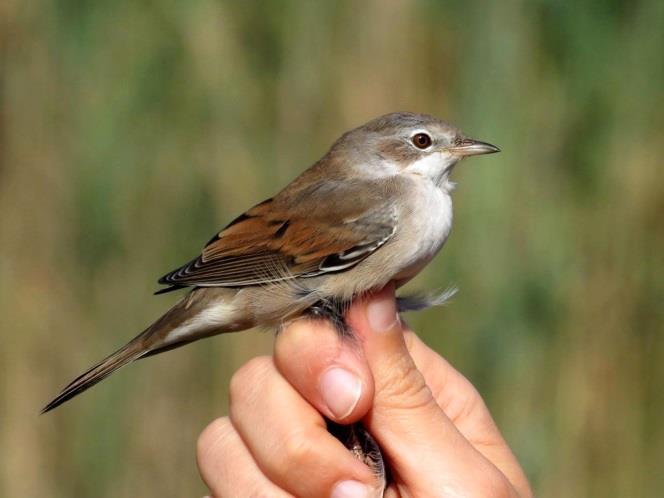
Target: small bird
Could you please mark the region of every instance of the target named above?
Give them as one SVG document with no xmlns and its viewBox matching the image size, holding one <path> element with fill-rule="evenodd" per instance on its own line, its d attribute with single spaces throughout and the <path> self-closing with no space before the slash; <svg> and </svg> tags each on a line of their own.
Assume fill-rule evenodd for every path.
<svg viewBox="0 0 664 498">
<path fill-rule="evenodd" d="M 157 294 L 184 288 L 192 289 L 180 301 L 130 342 L 72 381 L 42 411 L 47 412 L 97 383 L 121 367 L 135 360 L 166 351 L 209 336 L 261 326 L 277 326 L 304 314 L 332 319 L 342 335 L 353 334 L 344 323 L 343 315 L 353 298 L 383 287 L 393 280 L 397 288 L 415 276 L 443 246 L 452 227 L 451 172 L 463 157 L 499 152 L 496 146 L 466 137 L 456 128 L 432 116 L 409 113 L 392 113 L 377 118 L 342 135 L 324 156 L 273 197 L 261 202 L 236 218 L 210 240 L 196 258 L 161 278 L 158 283 L 168 285 Z M 438 298 L 399 298 L 399 310 L 420 309 L 436 303 Z"/>
</svg>

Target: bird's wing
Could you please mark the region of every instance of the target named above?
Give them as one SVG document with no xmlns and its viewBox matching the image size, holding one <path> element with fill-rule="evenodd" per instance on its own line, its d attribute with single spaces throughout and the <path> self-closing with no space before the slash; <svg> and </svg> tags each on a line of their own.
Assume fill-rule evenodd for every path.
<svg viewBox="0 0 664 498">
<path fill-rule="evenodd" d="M 368 189 L 359 185 L 345 185 L 341 182 L 322 182 L 294 193 L 281 194 L 255 206 L 237 218 L 209 241 L 198 258 L 162 277 L 158 282 L 176 287 L 191 286 L 209 286 L 242 287 L 342 271 L 354 266 L 380 247 L 392 237 L 396 229 L 397 215 L 395 205 L 378 189 Z M 325 207 L 318 201 L 325 197 Z"/>
</svg>

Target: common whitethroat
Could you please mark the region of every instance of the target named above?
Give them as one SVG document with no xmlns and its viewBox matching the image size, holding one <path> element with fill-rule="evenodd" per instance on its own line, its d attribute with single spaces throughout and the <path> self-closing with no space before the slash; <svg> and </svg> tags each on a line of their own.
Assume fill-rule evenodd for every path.
<svg viewBox="0 0 664 498">
<path fill-rule="evenodd" d="M 331 318 L 342 334 L 353 333 L 344 325 L 343 311 L 355 297 L 383 287 L 393 280 L 398 288 L 416 275 L 441 248 L 449 235 L 452 223 L 452 184 L 449 177 L 456 164 L 465 157 L 499 152 L 496 146 L 466 137 L 456 128 L 431 116 L 411 113 L 393 113 L 375 119 L 342 135 L 324 156 L 273 197 L 261 202 L 236 218 L 210 240 L 196 258 L 162 277 L 158 283 L 168 285 L 157 294 L 185 288 L 190 291 L 167 312 L 127 344 L 75 379 L 44 407 L 43 412 L 49 411 L 92 386 L 129 362 L 178 347 L 205 337 L 260 326 L 278 326 L 294 318 L 308 314 Z M 419 309 L 435 303 L 437 299 L 399 299 L 399 310 Z M 350 446 L 357 444 L 355 434 L 339 435 Z"/>
</svg>

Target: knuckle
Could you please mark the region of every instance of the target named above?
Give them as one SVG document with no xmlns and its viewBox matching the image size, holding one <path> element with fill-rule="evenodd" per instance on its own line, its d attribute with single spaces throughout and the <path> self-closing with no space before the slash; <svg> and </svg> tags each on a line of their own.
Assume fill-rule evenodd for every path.
<svg viewBox="0 0 664 498">
<path fill-rule="evenodd" d="M 455 423 L 459 423 L 460 421 L 473 418 L 475 414 L 483 412 L 485 406 L 483 401 L 479 394 L 474 388 L 463 391 L 456 391 L 461 393 L 452 399 L 448 399 L 443 408 L 447 416 Z"/>
<path fill-rule="evenodd" d="M 316 449 L 315 438 L 306 430 L 299 430 L 292 433 L 284 439 L 282 451 L 284 461 L 288 462 L 289 468 L 296 469 L 300 469 L 304 465 L 317 460 L 315 455 Z"/>
<path fill-rule="evenodd" d="M 455 421 L 471 417 L 474 413 L 480 413 L 486 411 L 486 406 L 481 396 L 475 387 L 466 379 L 462 377 L 463 388 L 458 390 L 461 394 L 451 401 L 450 406 L 451 410 L 450 418 Z"/>
<path fill-rule="evenodd" d="M 231 404 L 242 401 L 247 396 L 249 389 L 253 386 L 260 385 L 259 380 L 261 377 L 265 376 L 270 367 L 271 359 L 266 356 L 262 356 L 251 359 L 241 367 L 232 375 L 229 386 L 229 395 Z"/>
<path fill-rule="evenodd" d="M 392 362 L 385 363 L 392 366 L 386 374 L 382 376 L 376 376 L 381 385 L 377 386 L 377 391 L 381 392 L 381 398 L 384 404 L 402 407 L 415 408 L 421 406 L 425 406 L 435 402 L 431 391 L 424 378 L 410 358 L 399 357 Z"/>
<path fill-rule="evenodd" d="M 225 442 L 232 433 L 233 429 L 228 417 L 220 417 L 211 422 L 201 433 L 197 439 L 196 450 L 197 459 L 200 465 L 210 453 L 224 446 Z"/>
</svg>

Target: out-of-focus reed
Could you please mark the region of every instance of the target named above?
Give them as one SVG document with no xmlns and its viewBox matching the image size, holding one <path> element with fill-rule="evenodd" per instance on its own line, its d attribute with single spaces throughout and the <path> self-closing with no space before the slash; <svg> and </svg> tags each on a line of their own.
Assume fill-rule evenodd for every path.
<svg viewBox="0 0 664 498">
<path fill-rule="evenodd" d="M 504 153 L 458 167 L 455 228 L 445 250 L 411 288 L 426 289 L 456 284 L 462 291 L 451 305 L 408 318 L 425 339 L 467 375 L 481 391 L 541 497 L 656 496 L 664 487 L 664 432 L 661 421 L 664 404 L 664 272 L 663 91 L 664 3 L 657 1 L 454 1 L 280 2 L 8 1 L 0 8 L 0 496 L 194 496 L 205 493 L 194 463 L 195 440 L 204 425 L 227 409 L 227 383 L 233 371 L 253 355 L 270 353 L 271 334 L 256 332 L 215 338 L 126 368 L 83 397 L 46 416 L 36 416 L 41 405 L 71 377 L 127 340 L 172 303 L 173 295 L 152 297 L 156 278 L 194 255 L 210 235 L 242 210 L 274 192 L 322 154 L 337 134 L 381 113 L 406 109 L 445 117 L 476 137 L 498 144 Z"/>
</svg>

